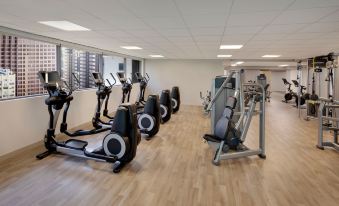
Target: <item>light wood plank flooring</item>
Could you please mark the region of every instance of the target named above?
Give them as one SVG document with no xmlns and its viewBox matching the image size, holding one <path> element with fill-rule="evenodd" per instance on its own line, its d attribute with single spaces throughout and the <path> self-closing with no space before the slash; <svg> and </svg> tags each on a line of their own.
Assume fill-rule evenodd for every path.
<svg viewBox="0 0 339 206">
<path fill-rule="evenodd" d="M 42 144 L 32 146 L 1 158 L 0 165 L 0 205 L 12 206 L 17 205 L 128 205 L 135 206 L 144 205 L 151 206 L 180 205 L 209 206 L 256 205 L 260 206 L 269 205 L 318 205 L 335 206 L 339 205 L 339 153 L 330 149 L 320 150 L 315 148 L 317 127 L 315 120 L 307 122 L 298 118 L 297 110 L 293 107 L 280 101 L 281 94 L 274 94 L 272 102 L 267 104 L 266 144 L 267 152 L 267 160 L 262 160 L 256 156 L 240 159 L 223 161 L 219 167 L 210 164 L 214 152 L 202 140 L 202 135 L 209 131 L 209 119 L 203 116 L 200 107 L 184 106 L 178 114 L 174 115 L 171 121 L 161 127 L 159 134 L 150 141 L 143 140 L 138 147 L 137 156 L 133 162 L 123 169 L 120 174 L 112 174 L 110 164 L 81 159 L 62 155 L 53 155 L 41 161 L 35 160 L 35 155 L 44 149 Z M 248 135 L 247 145 L 254 148 L 257 144 L 257 118 L 254 119 Z"/>
</svg>

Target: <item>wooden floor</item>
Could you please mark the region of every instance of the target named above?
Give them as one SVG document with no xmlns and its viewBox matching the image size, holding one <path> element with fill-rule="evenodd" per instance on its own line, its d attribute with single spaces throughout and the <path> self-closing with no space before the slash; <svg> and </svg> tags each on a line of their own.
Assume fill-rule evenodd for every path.
<svg viewBox="0 0 339 206">
<path fill-rule="evenodd" d="M 209 131 L 209 119 L 203 116 L 200 107 L 183 107 L 181 111 L 173 117 L 169 123 L 162 125 L 160 133 L 150 141 L 143 140 L 138 147 L 137 158 L 119 174 L 111 174 L 111 165 L 62 155 L 54 155 L 40 161 L 36 160 L 34 155 L 43 150 L 42 144 L 13 153 L 0 161 L 0 205 L 12 206 L 17 205 L 52 205 L 132 205 L 163 206 L 167 205 L 200 206 L 205 205 L 228 206 L 237 205 L 241 206 L 250 205 L 294 205 L 303 206 L 318 205 L 335 206 L 339 205 L 339 153 L 330 149 L 320 150 L 315 148 L 317 127 L 315 121 L 307 122 L 298 118 L 297 110 L 290 105 L 281 102 L 279 94 L 275 94 L 272 102 L 267 104 L 266 144 L 267 152 L 267 159 L 263 160 L 255 156 L 248 158 L 224 161 L 218 167 L 211 164 L 213 153 L 206 143 L 202 142 L 202 135 Z M 248 134 L 247 145 L 253 147 L 257 145 L 257 118 L 255 118 Z"/>
</svg>

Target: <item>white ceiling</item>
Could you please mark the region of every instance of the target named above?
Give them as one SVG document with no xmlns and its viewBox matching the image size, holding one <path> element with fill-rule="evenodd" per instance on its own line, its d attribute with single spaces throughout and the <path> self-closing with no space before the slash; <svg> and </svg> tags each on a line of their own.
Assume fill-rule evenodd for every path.
<svg viewBox="0 0 339 206">
<path fill-rule="evenodd" d="M 335 51 L 339 51 L 339 0 L 183 0 L 30 0 L 0 0 L 0 25 L 12 28 L 113 51 L 145 58 L 149 58 L 149 54 L 163 54 L 166 58 L 177 59 L 215 59 L 218 54 L 232 54 L 234 59 L 260 59 L 263 54 L 280 54 L 282 59 L 294 59 L 310 57 Z M 66 32 L 48 27 L 37 23 L 39 21 L 51 21 L 54 20 L 67 20 L 92 30 L 87 32 Z M 239 50 L 219 50 L 220 44 L 244 44 L 243 48 Z M 142 47 L 144 50 L 132 51 L 124 50 L 119 46 L 132 45 Z"/>
</svg>

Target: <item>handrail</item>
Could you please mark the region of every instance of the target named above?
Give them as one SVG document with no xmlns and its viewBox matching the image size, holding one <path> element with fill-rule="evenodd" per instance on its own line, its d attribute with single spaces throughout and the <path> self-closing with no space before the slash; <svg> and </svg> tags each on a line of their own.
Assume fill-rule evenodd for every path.
<svg viewBox="0 0 339 206">
<path fill-rule="evenodd" d="M 337 100 L 330 99 L 322 97 L 318 97 L 320 98 L 317 100 L 329 103 L 339 104 L 339 101 Z"/>
</svg>

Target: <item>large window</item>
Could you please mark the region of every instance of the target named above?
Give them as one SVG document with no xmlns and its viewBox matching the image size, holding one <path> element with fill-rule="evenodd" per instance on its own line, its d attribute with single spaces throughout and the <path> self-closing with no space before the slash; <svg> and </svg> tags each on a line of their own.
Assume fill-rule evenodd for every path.
<svg viewBox="0 0 339 206">
<path fill-rule="evenodd" d="M 80 88 L 91 88 L 95 87 L 95 84 L 91 74 L 93 72 L 99 72 L 99 55 L 94 53 L 63 47 L 61 49 L 61 76 L 63 80 L 67 82 L 71 86 L 76 86 Z M 75 80 L 74 74 L 77 78 Z"/>
<path fill-rule="evenodd" d="M 91 72 L 102 72 L 104 79 L 108 79 L 112 83 L 114 82 L 111 75 L 112 73 L 117 80 L 116 84 L 119 85 L 120 83 L 116 74 L 118 72 L 124 72 L 127 78 L 135 80 L 134 73 L 141 71 L 142 63 L 138 60 L 115 56 L 111 56 L 95 53 L 89 51 L 70 48 L 59 45 L 19 37 L 12 35 L 8 35 L 0 34 L 0 99 L 30 96 L 44 94 L 46 93 L 41 83 L 37 74 L 40 71 L 57 71 L 60 73 L 62 80 L 66 82 L 70 87 L 82 88 L 94 88 L 95 84 Z"/>
<path fill-rule="evenodd" d="M 133 82 L 138 82 L 138 81 L 135 74 L 137 72 L 141 73 L 141 62 L 138 60 L 132 60 L 132 78 Z"/>
<path fill-rule="evenodd" d="M 9 98 L 34 95 L 38 94 L 42 94 L 45 92 L 38 78 L 37 72 L 42 70 L 49 71 L 56 71 L 56 45 L 38 41 L 7 35 L 0 35 L 0 48 L 1 52 L 0 57 L 0 79 L 0 99 L 5 98 Z"/>
<path fill-rule="evenodd" d="M 121 57 L 111 56 L 103 56 L 103 77 L 106 81 L 107 78 L 112 84 L 114 81 L 115 80 L 112 80 L 111 74 L 113 74 L 116 80 L 116 85 L 120 85 L 120 83 L 116 74 L 118 72 L 125 72 L 126 68 L 125 63 L 125 59 Z"/>
</svg>

